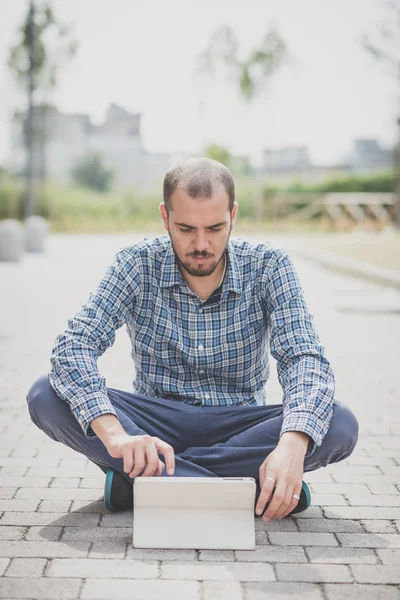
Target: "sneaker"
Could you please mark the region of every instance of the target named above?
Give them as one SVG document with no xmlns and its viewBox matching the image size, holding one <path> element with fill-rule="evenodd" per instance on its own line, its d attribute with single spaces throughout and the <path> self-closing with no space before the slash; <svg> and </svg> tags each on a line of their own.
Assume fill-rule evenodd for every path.
<svg viewBox="0 0 400 600">
<path fill-rule="evenodd" d="M 299 513 L 304 511 L 310 506 L 311 502 L 311 493 L 309 488 L 305 481 L 302 482 L 302 487 L 300 495 L 300 499 L 295 507 L 287 516 Z M 258 479 L 257 481 L 257 486 L 256 499 L 254 507 L 256 507 L 260 493 L 260 489 Z M 269 502 L 268 502 L 263 513 L 259 516 L 262 517 L 265 511 L 269 507 Z"/>
<path fill-rule="evenodd" d="M 107 469 L 104 491 L 104 502 L 107 509 L 111 512 L 123 511 L 133 509 L 133 479 L 131 484 L 119 473 L 111 469 Z"/>
</svg>

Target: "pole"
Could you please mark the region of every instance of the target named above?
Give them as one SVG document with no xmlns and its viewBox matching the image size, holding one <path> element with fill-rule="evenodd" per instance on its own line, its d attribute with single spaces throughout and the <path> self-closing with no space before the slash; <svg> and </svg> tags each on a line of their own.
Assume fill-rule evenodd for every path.
<svg viewBox="0 0 400 600">
<path fill-rule="evenodd" d="M 34 81 L 34 66 L 35 24 L 35 12 L 34 1 L 30 0 L 30 5 L 27 26 L 27 37 L 29 65 L 28 74 L 28 108 L 27 119 L 26 142 L 26 148 L 27 152 L 26 157 L 26 187 L 25 210 L 25 218 L 32 216 L 34 211 L 34 183 L 33 179 L 34 163 L 34 110 L 33 103 Z"/>
</svg>

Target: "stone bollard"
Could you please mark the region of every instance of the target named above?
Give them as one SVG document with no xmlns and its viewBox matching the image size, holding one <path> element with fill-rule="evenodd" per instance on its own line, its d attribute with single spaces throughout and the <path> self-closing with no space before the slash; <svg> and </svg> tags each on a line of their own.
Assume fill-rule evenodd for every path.
<svg viewBox="0 0 400 600">
<path fill-rule="evenodd" d="M 24 234 L 22 225 L 16 219 L 7 219 L 0 222 L 0 261 L 15 262 L 19 262 L 24 250 Z"/>
<path fill-rule="evenodd" d="M 48 227 L 47 221 L 43 217 L 37 216 L 32 216 L 27 218 L 25 222 L 25 247 L 26 251 L 31 252 L 43 252 L 44 250 L 46 233 L 47 233 Z"/>
</svg>

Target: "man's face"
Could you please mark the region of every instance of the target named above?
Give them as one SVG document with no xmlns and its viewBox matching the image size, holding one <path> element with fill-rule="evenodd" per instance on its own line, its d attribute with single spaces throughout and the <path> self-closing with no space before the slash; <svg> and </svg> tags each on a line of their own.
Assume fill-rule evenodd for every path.
<svg viewBox="0 0 400 600">
<path fill-rule="evenodd" d="M 237 207 L 236 202 L 231 213 L 229 213 L 229 199 L 224 187 L 220 185 L 215 188 L 212 198 L 206 199 L 192 199 L 184 189 L 177 189 L 171 197 L 172 209 L 167 217 L 164 204 L 160 206 L 161 215 L 166 229 L 169 233 L 174 251 L 179 262 L 189 275 L 197 277 L 203 277 L 211 275 L 217 267 L 222 258 L 226 248 L 235 219 Z"/>
</svg>

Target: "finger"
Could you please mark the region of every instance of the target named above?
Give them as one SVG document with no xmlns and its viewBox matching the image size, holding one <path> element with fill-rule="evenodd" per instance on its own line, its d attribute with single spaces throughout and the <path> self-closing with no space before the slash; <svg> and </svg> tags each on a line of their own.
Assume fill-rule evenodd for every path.
<svg viewBox="0 0 400 600">
<path fill-rule="evenodd" d="M 159 461 L 157 470 L 155 474 L 157 476 L 161 476 L 165 468 L 165 467 L 164 463 L 160 460 Z"/>
<path fill-rule="evenodd" d="M 133 478 L 137 476 L 141 473 L 145 466 L 145 456 L 144 447 L 139 444 L 134 447 L 134 468 L 130 474 L 129 477 Z"/>
<path fill-rule="evenodd" d="M 279 519 L 283 517 L 288 511 L 290 505 L 293 499 L 294 488 L 292 485 L 288 485 L 286 489 L 286 493 L 283 501 L 279 508 L 277 510 L 274 516 L 275 519 Z"/>
<path fill-rule="evenodd" d="M 256 514 L 261 515 L 265 508 L 266 503 L 270 500 L 274 487 L 274 482 L 275 478 L 272 474 L 267 476 L 272 478 L 270 479 L 264 478 L 264 483 L 261 488 L 260 495 L 257 502 L 256 509 Z"/>
<path fill-rule="evenodd" d="M 154 438 L 156 446 L 158 452 L 163 455 L 165 460 L 168 475 L 173 475 L 175 471 L 175 455 L 173 447 L 158 438 Z"/>
<path fill-rule="evenodd" d="M 125 473 L 129 473 L 132 471 L 134 463 L 134 455 L 133 448 L 129 446 L 123 448 L 122 452 L 123 464 L 123 469 Z"/>
<path fill-rule="evenodd" d="M 291 501 L 289 507 L 283 514 L 280 518 L 286 517 L 297 505 L 299 501 L 297 498 L 293 498 L 293 494 L 297 494 L 299 497 L 300 495 L 301 490 L 297 492 L 298 491 L 294 490 L 292 496 Z"/>
<path fill-rule="evenodd" d="M 152 442 L 147 445 L 145 450 L 146 454 L 146 461 L 147 465 L 145 470 L 142 475 L 144 477 L 148 477 L 153 476 L 156 472 L 158 468 L 159 464 L 159 459 L 155 444 Z"/>
<path fill-rule="evenodd" d="M 267 522 L 273 519 L 277 510 L 278 510 L 285 498 L 287 485 L 284 483 L 278 481 L 273 494 L 272 499 L 267 509 L 262 518 L 262 520 Z"/>
</svg>

